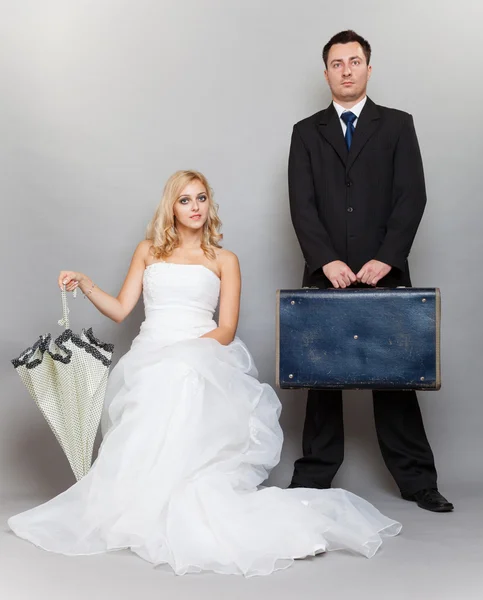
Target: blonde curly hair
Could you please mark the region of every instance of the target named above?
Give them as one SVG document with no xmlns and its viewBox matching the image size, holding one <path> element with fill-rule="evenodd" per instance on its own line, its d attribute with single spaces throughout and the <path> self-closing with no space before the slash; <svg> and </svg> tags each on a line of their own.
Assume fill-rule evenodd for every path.
<svg viewBox="0 0 483 600">
<path fill-rule="evenodd" d="M 216 258 L 214 248 L 221 248 L 220 242 L 222 235 L 219 231 L 221 224 L 217 211 L 218 207 L 213 200 L 213 193 L 206 178 L 202 173 L 192 170 L 181 170 L 173 174 L 166 182 L 161 200 L 153 217 L 147 228 L 146 239 L 152 242 L 152 254 L 158 260 L 169 257 L 180 242 L 174 214 L 174 204 L 184 188 L 192 182 L 197 180 L 205 187 L 209 204 L 208 218 L 203 227 L 201 247 L 206 257 L 213 260 Z"/>
</svg>

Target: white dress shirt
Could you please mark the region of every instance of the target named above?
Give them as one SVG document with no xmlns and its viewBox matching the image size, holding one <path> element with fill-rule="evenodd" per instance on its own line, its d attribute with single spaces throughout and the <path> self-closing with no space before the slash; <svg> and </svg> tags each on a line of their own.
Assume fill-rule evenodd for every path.
<svg viewBox="0 0 483 600">
<path fill-rule="evenodd" d="M 361 101 L 351 108 L 347 109 L 338 104 L 334 100 L 333 103 L 335 109 L 336 109 L 341 125 L 344 137 L 345 137 L 347 126 L 341 118 L 342 113 L 347 112 L 351 112 L 355 114 L 357 118 L 354 121 L 353 125 L 356 127 L 358 122 L 358 119 L 367 99 L 366 95 Z"/>
</svg>

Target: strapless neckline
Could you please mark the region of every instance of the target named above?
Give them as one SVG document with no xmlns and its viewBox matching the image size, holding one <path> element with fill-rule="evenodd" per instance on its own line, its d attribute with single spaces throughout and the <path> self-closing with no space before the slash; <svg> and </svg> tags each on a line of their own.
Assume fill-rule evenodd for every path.
<svg viewBox="0 0 483 600">
<path fill-rule="evenodd" d="M 214 271 L 204 265 L 200 264 L 190 263 L 174 263 L 163 261 L 158 261 L 145 266 L 145 272 L 150 268 L 159 265 L 179 266 L 182 267 L 196 267 L 201 268 L 208 272 L 214 277 L 215 277 L 218 282 L 221 282 L 220 277 L 217 276 Z"/>
</svg>

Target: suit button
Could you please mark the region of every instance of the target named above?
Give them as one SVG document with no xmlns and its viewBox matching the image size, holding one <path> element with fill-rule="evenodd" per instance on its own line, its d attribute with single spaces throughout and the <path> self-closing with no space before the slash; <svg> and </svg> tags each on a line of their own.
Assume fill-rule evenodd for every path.
<svg viewBox="0 0 483 600">
<path fill-rule="evenodd" d="M 349 180 L 346 181 L 346 186 L 349 187 L 353 186 L 352 185 L 352 182 Z"/>
<path fill-rule="evenodd" d="M 352 207 L 348 207 L 347 210 L 347 212 L 351 213 L 353 212 L 353 208 Z"/>
</svg>

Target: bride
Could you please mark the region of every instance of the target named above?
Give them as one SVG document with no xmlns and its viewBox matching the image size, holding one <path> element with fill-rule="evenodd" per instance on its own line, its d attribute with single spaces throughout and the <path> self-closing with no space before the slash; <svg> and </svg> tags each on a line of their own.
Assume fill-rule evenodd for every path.
<svg viewBox="0 0 483 600">
<path fill-rule="evenodd" d="M 128 274 L 117 298 L 101 290 L 89 277 L 79 272 L 62 271 L 57 282 L 70 292 L 79 287 L 101 313 L 119 323 L 131 312 L 143 292 L 145 316 L 140 332 L 110 375 L 102 423 L 104 437 L 97 459 L 88 474 L 65 492 L 46 503 L 9 519 L 9 527 L 18 535 L 44 549 L 67 555 L 86 555 L 127 548 L 155 565 L 169 564 L 176 574 L 209 570 L 224 574 L 265 575 L 291 565 L 295 559 L 344 548 L 371 558 L 381 545 L 381 535 L 396 535 L 402 527 L 360 497 L 343 490 L 259 488 L 279 460 L 283 437 L 279 424 L 280 402 L 271 387 L 258 381 L 254 362 L 244 343 L 235 336 L 239 312 L 241 280 L 237 256 L 220 247 L 220 222 L 208 183 L 202 173 L 180 170 L 168 180 L 159 206 L 149 226 L 146 239 L 135 250 Z M 219 324 L 212 317 L 219 301 Z"/>
</svg>

